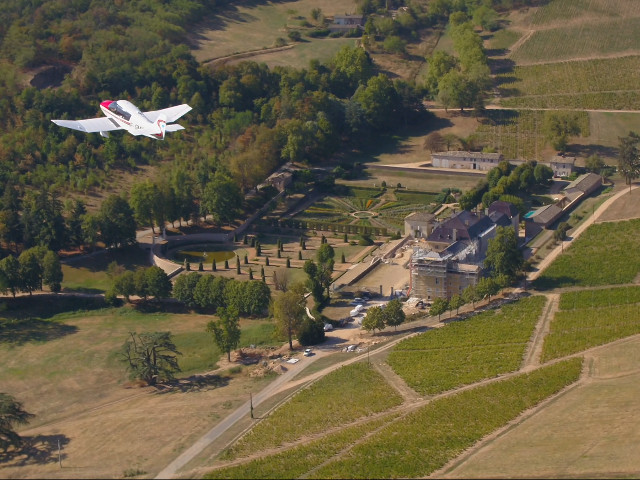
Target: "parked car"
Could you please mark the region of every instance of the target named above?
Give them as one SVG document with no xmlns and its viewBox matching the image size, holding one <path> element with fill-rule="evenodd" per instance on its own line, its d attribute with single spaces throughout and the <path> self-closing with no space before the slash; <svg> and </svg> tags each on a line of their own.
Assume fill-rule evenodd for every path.
<svg viewBox="0 0 640 480">
<path fill-rule="evenodd" d="M 364 306 L 362 305 L 357 305 L 355 308 L 350 311 L 350 316 L 354 317 L 364 310 Z"/>
<path fill-rule="evenodd" d="M 332 331 L 334 329 L 333 325 L 329 323 L 325 323 L 324 326 L 324 331 Z"/>
<path fill-rule="evenodd" d="M 362 298 L 358 297 L 356 297 L 352 302 L 352 304 L 361 304 L 366 303 L 366 300 Z"/>
<path fill-rule="evenodd" d="M 346 349 L 347 352 L 352 352 L 356 351 L 357 347 L 357 345 L 349 345 Z"/>
<path fill-rule="evenodd" d="M 306 356 L 311 356 L 313 354 L 311 348 L 307 348 L 306 350 L 305 348 L 303 355 Z"/>
</svg>

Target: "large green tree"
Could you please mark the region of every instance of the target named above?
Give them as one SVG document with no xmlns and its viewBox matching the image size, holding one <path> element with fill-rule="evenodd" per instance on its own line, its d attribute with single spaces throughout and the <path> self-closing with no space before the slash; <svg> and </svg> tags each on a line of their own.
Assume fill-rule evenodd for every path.
<svg viewBox="0 0 640 480">
<path fill-rule="evenodd" d="M 197 306 L 194 296 L 195 289 L 201 277 L 201 275 L 195 272 L 192 272 L 185 275 L 179 275 L 175 280 L 173 287 L 173 297 L 182 302 L 187 306 L 191 308 Z"/>
<path fill-rule="evenodd" d="M 210 321 L 207 325 L 207 331 L 212 333 L 215 342 L 219 349 L 226 353 L 228 361 L 231 361 L 230 354 L 231 350 L 235 349 L 239 345 L 241 334 L 238 312 L 235 308 L 231 307 L 227 308 L 222 307 L 217 309 L 217 314 L 219 318 L 217 321 Z"/>
<path fill-rule="evenodd" d="M 618 169 L 631 189 L 631 182 L 640 176 L 640 156 L 638 150 L 638 144 L 640 141 L 640 135 L 634 132 L 630 131 L 628 135 L 623 137 L 619 137 L 619 164 Z"/>
<path fill-rule="evenodd" d="M 111 195 L 105 199 L 101 206 L 99 215 L 100 237 L 107 247 L 118 247 L 135 243 L 136 241 L 136 225 L 133 211 L 126 199 L 118 195 Z"/>
<path fill-rule="evenodd" d="M 305 305 L 304 290 L 298 285 L 292 285 L 291 288 L 284 292 L 280 292 L 273 300 L 271 304 L 271 313 L 276 322 L 277 328 L 288 339 L 289 347 L 293 351 L 293 338 L 298 332 L 305 315 Z"/>
<path fill-rule="evenodd" d="M 202 200 L 202 204 L 215 223 L 220 224 L 233 221 L 237 216 L 240 210 L 242 203 L 242 196 L 239 188 L 230 176 L 218 171 L 211 182 L 206 185 Z"/>
<path fill-rule="evenodd" d="M 42 280 L 43 284 L 48 286 L 52 292 L 60 292 L 63 278 L 63 273 L 60 261 L 58 255 L 49 249 L 44 256 L 42 262 Z"/>
<path fill-rule="evenodd" d="M 514 229 L 510 227 L 504 227 L 498 226 L 496 232 L 496 236 L 489 240 L 484 265 L 490 271 L 492 276 L 504 275 L 512 280 L 516 277 L 517 273 L 521 270 L 524 260 L 522 252 L 518 246 L 518 241 Z"/>
<path fill-rule="evenodd" d="M 385 324 L 388 326 L 393 326 L 396 331 L 398 326 L 405 322 L 406 316 L 402 307 L 402 302 L 398 298 L 394 298 L 388 302 L 383 311 L 384 315 Z"/>
<path fill-rule="evenodd" d="M 429 313 L 432 316 L 438 315 L 438 320 L 440 320 L 441 315 L 447 311 L 449 307 L 449 303 L 447 299 L 438 297 L 434 299 L 430 308 Z"/>
<path fill-rule="evenodd" d="M 374 334 L 376 329 L 382 331 L 385 327 L 385 315 L 382 307 L 378 306 L 375 306 L 368 309 L 366 316 L 362 320 L 362 326 L 365 330 Z"/>
<path fill-rule="evenodd" d="M 136 378 L 144 381 L 149 385 L 153 386 L 160 382 L 173 379 L 176 372 L 180 372 L 177 356 L 181 354 L 174 343 L 170 332 L 144 332 L 139 334 L 135 332 L 130 332 L 130 337 L 124 344 L 122 348 L 122 361 L 125 362 L 132 378 Z"/>
</svg>

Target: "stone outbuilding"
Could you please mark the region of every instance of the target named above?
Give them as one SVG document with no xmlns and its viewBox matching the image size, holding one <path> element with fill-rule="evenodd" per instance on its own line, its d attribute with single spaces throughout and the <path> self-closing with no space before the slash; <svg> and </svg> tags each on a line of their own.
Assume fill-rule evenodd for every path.
<svg viewBox="0 0 640 480">
<path fill-rule="evenodd" d="M 444 152 L 431 153 L 432 165 L 435 168 L 464 169 L 473 170 L 487 171 L 497 166 L 504 158 L 502 154 L 498 153 L 489 153 L 462 151 L 444 151 Z"/>
<path fill-rule="evenodd" d="M 566 187 L 565 187 L 563 191 L 565 195 L 571 202 L 574 198 L 578 198 L 582 196 L 588 196 L 599 188 L 602 184 L 602 177 L 594 173 L 586 173 L 577 178 Z"/>
<path fill-rule="evenodd" d="M 436 215 L 426 212 L 414 212 L 404 218 L 404 236 L 411 236 L 414 238 L 425 238 L 432 232 L 434 227 L 437 223 Z"/>
<path fill-rule="evenodd" d="M 576 157 L 561 156 L 559 155 L 551 158 L 551 159 L 548 163 L 549 167 L 552 169 L 555 177 L 568 177 L 575 171 L 575 167 Z M 540 162 L 544 164 L 546 162 Z"/>
</svg>

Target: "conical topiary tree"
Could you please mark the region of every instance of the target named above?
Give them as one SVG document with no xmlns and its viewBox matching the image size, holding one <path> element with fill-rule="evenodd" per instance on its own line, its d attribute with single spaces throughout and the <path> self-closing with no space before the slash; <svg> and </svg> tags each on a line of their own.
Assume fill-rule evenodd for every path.
<svg viewBox="0 0 640 480">
<path fill-rule="evenodd" d="M 215 257 L 212 262 L 212 271 L 217 271 L 217 267 Z"/>
</svg>

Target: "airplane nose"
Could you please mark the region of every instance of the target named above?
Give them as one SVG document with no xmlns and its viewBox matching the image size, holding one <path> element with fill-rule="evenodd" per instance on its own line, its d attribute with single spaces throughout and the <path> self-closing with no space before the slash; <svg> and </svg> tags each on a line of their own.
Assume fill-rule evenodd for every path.
<svg viewBox="0 0 640 480">
<path fill-rule="evenodd" d="M 108 100 L 101 102 L 101 106 L 108 109 L 110 105 L 113 101 L 109 100 Z"/>
</svg>

